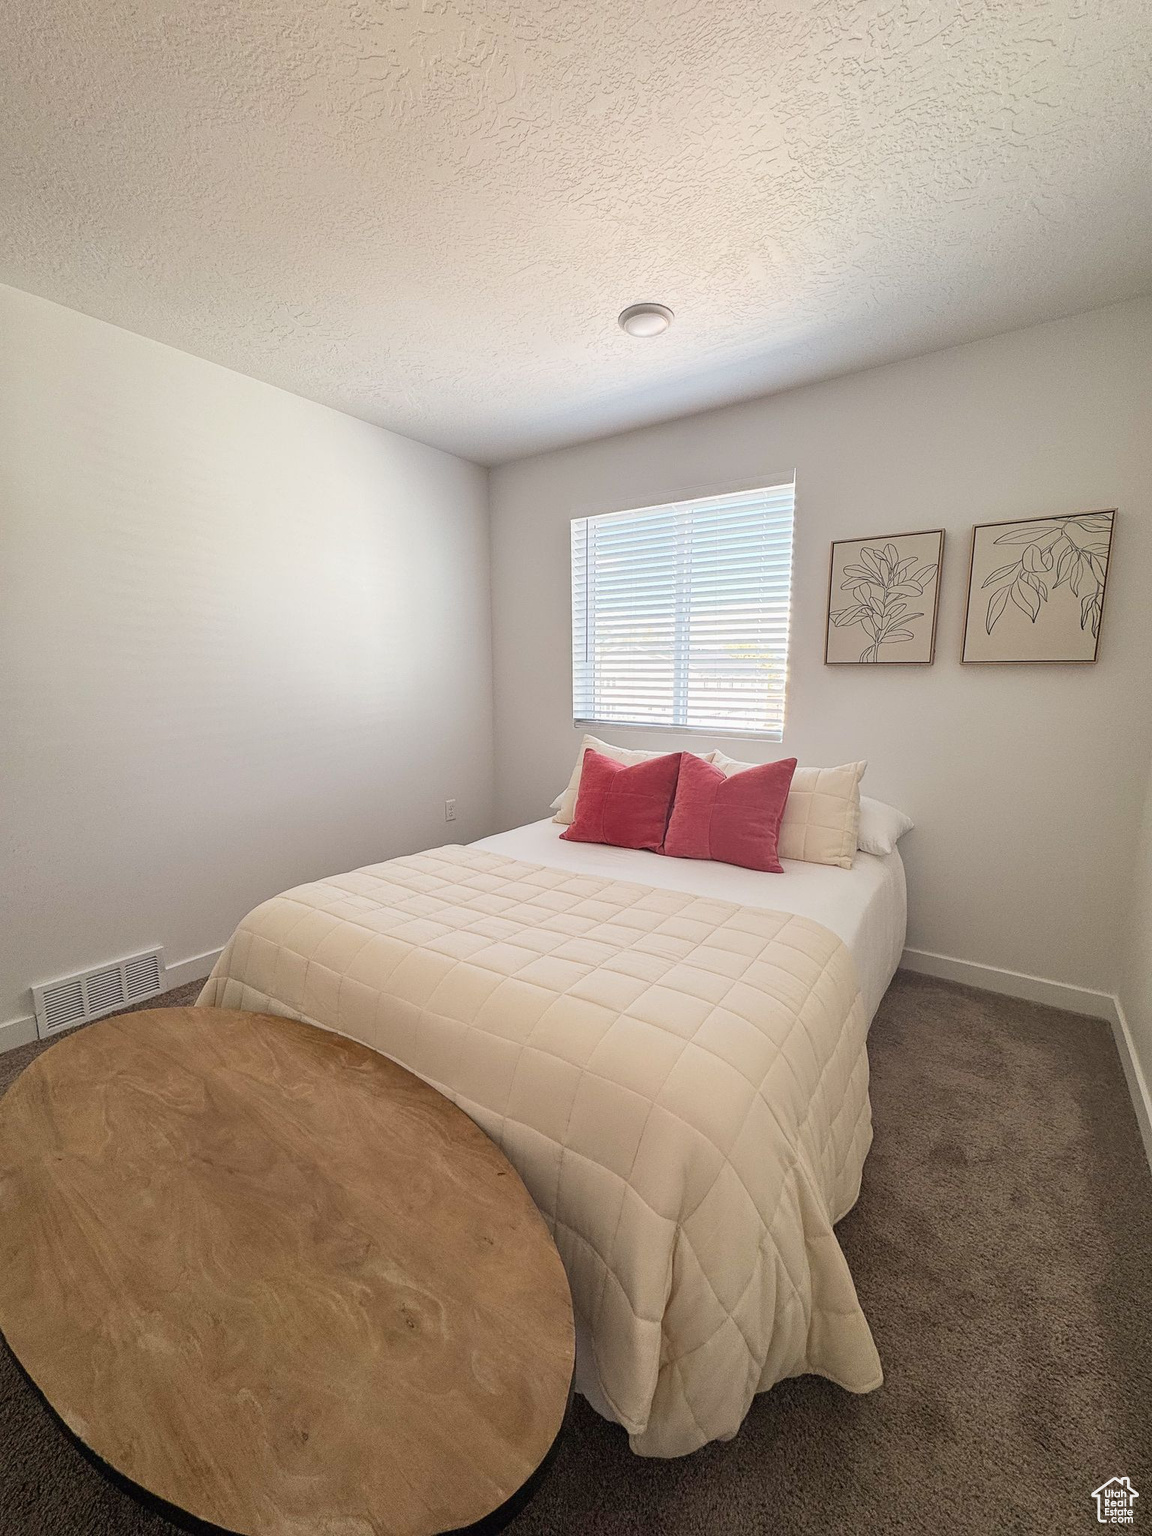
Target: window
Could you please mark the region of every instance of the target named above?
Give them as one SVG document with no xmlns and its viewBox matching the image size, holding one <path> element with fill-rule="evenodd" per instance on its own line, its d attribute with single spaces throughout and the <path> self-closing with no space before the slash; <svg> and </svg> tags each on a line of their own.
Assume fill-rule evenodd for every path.
<svg viewBox="0 0 1152 1536">
<path fill-rule="evenodd" d="M 790 484 L 574 520 L 572 524 L 573 682 L 574 723 L 677 727 L 692 731 L 755 734 L 780 740 L 783 732 L 788 641 L 794 485 Z"/>
</svg>

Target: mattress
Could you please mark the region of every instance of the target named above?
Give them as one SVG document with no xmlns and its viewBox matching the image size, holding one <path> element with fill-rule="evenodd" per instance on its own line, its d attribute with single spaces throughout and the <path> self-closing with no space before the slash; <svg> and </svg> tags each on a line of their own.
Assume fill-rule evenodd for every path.
<svg viewBox="0 0 1152 1536">
<path fill-rule="evenodd" d="M 600 1410 L 623 1424 L 639 1454 L 674 1457 L 737 1432 L 754 1394 L 793 1374 L 816 1372 L 857 1393 L 880 1385 L 880 1362 L 833 1227 L 855 1201 L 871 1136 L 865 1013 L 852 956 L 827 923 L 801 915 L 570 869 L 473 846 L 440 848 L 337 875 L 274 896 L 243 919 L 213 971 L 199 1003 L 285 1014 L 351 1036 L 403 1063 L 452 1098 L 504 1149 L 550 1225 L 568 1273 L 580 1332 L 576 1384 Z"/>
<path fill-rule="evenodd" d="M 905 872 L 898 849 L 884 857 L 858 852 L 852 870 L 783 859 L 784 875 L 758 872 L 712 861 L 677 859 L 641 851 L 561 840 L 562 826 L 545 819 L 479 841 L 471 846 L 578 874 L 596 875 L 807 917 L 823 924 L 844 943 L 855 963 L 860 990 L 868 1019 L 872 1018 L 901 960 L 906 938 L 907 908 Z"/>
</svg>

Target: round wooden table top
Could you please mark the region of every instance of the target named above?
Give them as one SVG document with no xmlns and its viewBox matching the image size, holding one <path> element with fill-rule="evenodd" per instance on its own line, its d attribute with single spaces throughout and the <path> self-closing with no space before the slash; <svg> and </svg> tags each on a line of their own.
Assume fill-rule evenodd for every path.
<svg viewBox="0 0 1152 1536">
<path fill-rule="evenodd" d="M 499 1524 L 498 1511 L 533 1479 L 557 1437 L 566 1408 L 575 1356 L 571 1301 L 560 1258 L 521 1180 L 496 1146 L 457 1107 L 402 1067 L 352 1041 L 279 1016 L 179 1007 L 118 1016 L 68 1035 L 33 1061 L 0 1102 L 0 1331 L 27 1375 L 86 1450 L 191 1528 L 274 1536 L 417 1536 Z"/>
</svg>

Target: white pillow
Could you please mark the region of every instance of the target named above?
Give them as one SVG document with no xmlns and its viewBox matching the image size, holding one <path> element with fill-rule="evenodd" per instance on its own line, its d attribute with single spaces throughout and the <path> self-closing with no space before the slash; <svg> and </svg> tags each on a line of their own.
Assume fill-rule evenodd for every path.
<svg viewBox="0 0 1152 1536">
<path fill-rule="evenodd" d="M 626 749 L 609 744 L 587 733 L 583 738 L 577 760 L 567 787 L 552 804 L 551 809 L 556 812 L 553 818 L 554 823 L 569 825 L 573 822 L 585 750 L 589 748 L 626 766 L 667 755 L 667 752 Z"/>
<path fill-rule="evenodd" d="M 832 768 L 796 768 L 781 823 L 778 850 L 781 858 L 851 868 L 856 850 L 860 816 L 859 784 L 867 765 L 865 760 Z M 721 752 L 713 752 L 708 759 L 728 777 L 756 765 L 729 759 Z"/>
<path fill-rule="evenodd" d="M 858 846 L 861 851 L 881 855 L 888 855 L 894 850 L 899 839 L 915 827 L 912 819 L 896 808 L 868 797 L 861 796 L 858 835 Z"/>
</svg>

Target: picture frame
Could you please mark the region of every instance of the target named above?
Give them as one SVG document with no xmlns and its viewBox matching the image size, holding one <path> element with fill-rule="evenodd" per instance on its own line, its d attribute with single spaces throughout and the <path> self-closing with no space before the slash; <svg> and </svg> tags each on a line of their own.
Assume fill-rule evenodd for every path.
<svg viewBox="0 0 1152 1536">
<path fill-rule="evenodd" d="M 1100 633 L 1113 546 L 1116 508 L 983 523 L 973 527 L 961 659 L 964 664 L 1093 663 L 1098 659 Z"/>
<path fill-rule="evenodd" d="M 831 546 L 824 657 L 825 665 L 930 665 L 934 659 L 945 532 L 941 528 L 874 537 L 833 541 Z"/>
</svg>

